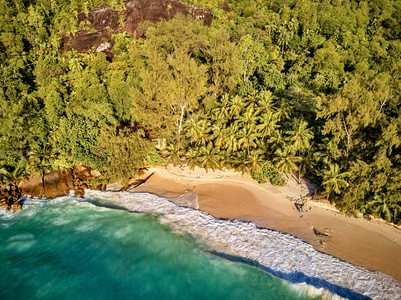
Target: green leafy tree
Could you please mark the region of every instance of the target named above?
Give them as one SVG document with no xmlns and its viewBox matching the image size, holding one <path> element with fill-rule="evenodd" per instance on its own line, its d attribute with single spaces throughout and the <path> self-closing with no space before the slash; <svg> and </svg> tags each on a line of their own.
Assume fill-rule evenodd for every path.
<svg viewBox="0 0 401 300">
<path fill-rule="evenodd" d="M 373 93 L 363 88 L 360 82 L 356 79 L 347 84 L 340 93 L 333 97 L 329 97 L 322 99 L 320 106 L 322 109 L 318 114 L 319 117 L 323 117 L 327 119 L 322 132 L 324 134 L 333 134 L 333 140 L 339 147 L 339 151 L 335 153 L 336 159 L 342 158 L 345 162 L 345 168 L 349 167 L 349 161 L 355 152 L 354 149 L 363 140 L 360 140 L 362 128 L 369 126 L 377 119 L 378 113 L 376 107 Z"/>
<path fill-rule="evenodd" d="M 156 114 L 162 114 L 166 117 L 170 116 L 177 123 L 177 140 L 180 139 L 185 113 L 189 110 L 195 109 L 201 100 L 206 96 L 207 90 L 207 67 L 199 64 L 190 54 L 195 52 L 201 42 L 205 39 L 204 30 L 200 22 L 195 21 L 190 17 L 186 17 L 178 14 L 172 21 L 163 21 L 156 27 L 150 27 L 146 33 L 146 39 L 143 49 L 143 55 L 146 56 L 146 66 L 141 73 L 141 92 L 134 97 L 134 106 L 149 107 L 154 107 Z M 143 114 L 147 114 L 146 109 Z"/>
<path fill-rule="evenodd" d="M 259 40 L 259 37 L 252 37 L 249 33 L 241 37 L 239 48 L 239 57 L 242 61 L 242 76 L 243 82 L 248 81 L 255 73 L 257 69 L 263 66 L 266 62 L 266 58 L 269 56 L 264 47 L 262 41 Z"/>
<path fill-rule="evenodd" d="M 368 212 L 389 222 L 397 223 L 400 219 L 401 209 L 401 202 L 394 197 L 390 195 L 376 195 L 373 200 L 367 202 L 364 209 Z"/>
<path fill-rule="evenodd" d="M 152 148 L 151 143 L 145 139 L 143 131 L 131 132 L 128 130 L 122 130 L 118 132 L 108 128 L 104 128 L 100 134 L 98 140 L 98 151 L 103 156 L 108 158 L 101 169 L 103 180 L 114 182 L 119 182 L 123 185 L 127 184 L 129 179 L 139 174 L 141 168 L 148 162 L 149 152 Z"/>
<path fill-rule="evenodd" d="M 325 189 L 325 193 L 324 194 L 329 198 L 331 193 L 334 192 L 337 194 L 341 194 L 341 189 L 347 188 L 349 186 L 348 182 L 344 179 L 346 178 L 351 174 L 347 172 L 345 172 L 341 173 L 339 166 L 337 164 L 333 164 L 329 166 L 329 169 L 324 172 L 322 185 L 323 185 Z"/>
<path fill-rule="evenodd" d="M 215 94 L 221 94 L 224 92 L 229 92 L 234 89 L 241 76 L 241 63 L 238 58 L 238 47 L 230 39 L 230 35 L 228 31 L 222 28 L 214 30 L 210 30 L 207 48 L 204 51 L 208 67 L 209 80 L 213 88 Z"/>
</svg>

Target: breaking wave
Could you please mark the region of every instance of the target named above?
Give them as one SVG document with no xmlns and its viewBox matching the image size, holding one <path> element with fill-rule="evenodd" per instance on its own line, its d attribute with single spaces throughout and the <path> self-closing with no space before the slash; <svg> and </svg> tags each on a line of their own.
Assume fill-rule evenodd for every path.
<svg viewBox="0 0 401 300">
<path fill-rule="evenodd" d="M 149 193 L 108 192 L 86 191 L 85 196 L 94 205 L 125 209 L 134 212 L 147 213 L 157 216 L 160 222 L 170 226 L 175 233 L 189 233 L 204 244 L 212 252 L 233 260 L 237 259 L 247 261 L 276 276 L 294 283 L 298 283 L 297 287 L 308 286 L 312 294 L 333 299 L 341 297 L 348 299 L 401 299 L 401 283 L 384 273 L 370 271 L 362 267 L 353 265 L 326 254 L 317 251 L 312 246 L 293 236 L 275 231 L 256 227 L 252 222 L 234 221 L 218 219 L 199 210 L 178 206 L 166 199 Z"/>
</svg>

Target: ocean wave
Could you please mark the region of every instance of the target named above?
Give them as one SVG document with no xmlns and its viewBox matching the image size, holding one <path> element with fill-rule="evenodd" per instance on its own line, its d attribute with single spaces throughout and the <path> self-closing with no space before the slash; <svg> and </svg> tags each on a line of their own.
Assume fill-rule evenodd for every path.
<svg viewBox="0 0 401 300">
<path fill-rule="evenodd" d="M 217 219 L 210 215 L 199 210 L 178 206 L 166 199 L 152 194 L 142 193 L 86 191 L 85 195 L 86 199 L 93 199 L 98 206 L 106 205 L 124 208 L 134 212 L 149 213 L 157 216 L 162 224 L 169 225 L 175 233 L 189 233 L 206 244 L 213 251 L 224 256 L 234 256 L 253 263 L 262 269 L 278 277 L 300 285 L 307 284 L 315 292 L 325 298 L 323 290 L 329 291 L 335 295 L 332 299 L 338 296 L 349 299 L 401 299 L 401 283 L 384 273 L 370 271 L 362 267 L 353 265 L 326 254 L 317 251 L 309 244 L 290 235 L 271 230 L 256 227 L 254 223 L 235 220 L 234 221 Z"/>
</svg>

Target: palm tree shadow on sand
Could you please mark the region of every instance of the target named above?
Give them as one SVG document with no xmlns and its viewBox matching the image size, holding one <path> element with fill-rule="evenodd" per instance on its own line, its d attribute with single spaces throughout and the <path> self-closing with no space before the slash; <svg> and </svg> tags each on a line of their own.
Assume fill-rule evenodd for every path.
<svg viewBox="0 0 401 300">
<path fill-rule="evenodd" d="M 128 189 L 135 188 L 147 182 L 148 179 L 153 176 L 154 172 L 153 171 L 150 175 L 143 179 L 137 179 L 133 182 L 126 186 L 121 189 L 120 191 L 127 191 Z"/>
</svg>

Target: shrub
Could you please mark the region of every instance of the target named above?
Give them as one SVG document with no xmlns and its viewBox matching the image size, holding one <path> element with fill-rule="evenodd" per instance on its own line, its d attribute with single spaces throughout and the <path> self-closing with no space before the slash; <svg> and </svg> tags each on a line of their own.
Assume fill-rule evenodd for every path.
<svg viewBox="0 0 401 300">
<path fill-rule="evenodd" d="M 282 177 L 280 172 L 275 168 L 271 161 L 265 161 L 262 166 L 262 170 L 259 172 L 251 172 L 251 174 L 252 178 L 258 181 L 258 183 L 266 183 L 266 179 L 269 180 L 272 185 L 279 186 L 283 186 L 285 185 L 285 181 Z"/>
<path fill-rule="evenodd" d="M 159 152 L 155 149 L 154 148 L 150 150 L 148 154 L 148 163 L 152 166 L 164 165 L 165 163 L 164 159 L 163 158 Z"/>
</svg>

